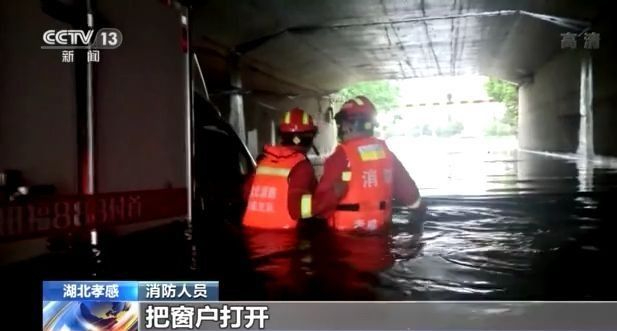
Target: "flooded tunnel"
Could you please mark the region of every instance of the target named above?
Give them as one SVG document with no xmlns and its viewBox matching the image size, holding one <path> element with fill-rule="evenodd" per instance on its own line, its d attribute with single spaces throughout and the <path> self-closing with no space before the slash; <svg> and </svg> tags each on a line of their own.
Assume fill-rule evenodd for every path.
<svg viewBox="0 0 617 331">
<path fill-rule="evenodd" d="M 616 97 L 615 39 L 607 1 L 483 1 L 465 0 L 369 1 L 152 1 L 30 1 L 1 3 L 0 22 L 4 36 L 0 42 L 0 65 L 3 74 L 0 92 L 0 263 L 3 276 L 31 285 L 33 298 L 39 294 L 41 279 L 196 279 L 221 280 L 221 298 L 243 300 L 616 300 L 615 273 L 608 268 L 617 251 L 613 240 L 617 175 L 617 146 L 611 132 L 617 121 L 614 108 Z M 319 129 L 310 158 L 319 177 L 324 161 L 338 144 L 334 115 L 338 110 L 337 92 L 355 82 L 486 75 L 515 83 L 518 93 L 517 143 L 502 149 L 481 140 L 458 139 L 437 153 L 433 141 L 393 137 L 385 141 L 415 180 L 428 207 L 421 242 L 412 244 L 406 208 L 396 208 L 388 236 L 341 236 L 330 232 L 321 220 L 306 221 L 297 231 L 246 233 L 240 225 L 244 209 L 243 186 L 265 144 L 277 143 L 277 123 L 286 110 L 299 106 L 312 115 Z M 92 62 L 83 49 L 75 48 L 74 61 L 64 62 L 64 48 L 42 49 L 42 33 L 48 30 L 97 28 L 115 27 L 123 34 L 120 47 L 100 51 L 100 61 Z M 421 87 L 407 93 L 425 95 Z"/>
<path fill-rule="evenodd" d="M 611 233 L 614 212 L 605 204 L 612 200 L 615 187 L 615 149 L 611 134 L 614 66 L 610 60 L 615 44 L 606 36 L 598 49 L 590 50 L 588 34 L 608 35 L 612 24 L 603 16 L 603 3 L 564 2 L 558 5 L 537 2 L 485 1 L 359 1 L 342 4 L 322 1 L 283 6 L 276 2 L 222 4 L 214 2 L 194 7 L 192 40 L 198 56 L 207 63 L 217 58 L 221 67 L 210 67 L 213 89 L 232 90 L 239 87 L 228 78 L 235 68 L 222 60 L 232 57 L 240 61 L 245 121 L 240 132 L 254 155 L 262 145 L 275 139 L 272 127 L 282 111 L 298 105 L 311 112 L 321 125 L 318 145 L 322 155 L 332 153 L 335 134 L 327 107 L 333 103 L 327 96 L 354 82 L 381 79 L 400 80 L 440 76 L 486 75 L 517 84 L 519 111 L 517 145 L 504 150 L 486 143 L 460 141 L 442 154 L 430 152 L 433 145 L 395 136 L 387 141 L 392 151 L 403 161 L 429 202 L 423 251 L 407 248 L 408 234 L 403 224 L 391 234 L 390 244 L 348 241 L 335 247 L 347 252 L 339 256 L 344 266 L 362 270 L 362 259 L 382 261 L 379 278 L 358 280 L 356 274 L 342 284 L 359 284 L 340 296 L 391 299 L 610 299 L 616 292 L 600 263 L 614 254 L 614 247 L 601 233 Z M 366 247 L 360 255 L 356 245 L 381 247 L 385 250 L 372 256 Z M 575 35 L 577 46 L 564 45 L 566 36 Z M 222 20 L 199 20 L 211 14 Z M 393 218 L 402 222 L 405 211 Z M 329 247 L 325 242 L 315 241 L 314 245 Z M 263 266 L 277 262 L 276 255 Z M 420 88 L 408 93 L 427 93 Z M 316 157 L 316 170 L 322 162 Z M 310 293 L 323 292 L 311 287 Z M 211 72 L 225 68 L 218 75 Z"/>
</svg>

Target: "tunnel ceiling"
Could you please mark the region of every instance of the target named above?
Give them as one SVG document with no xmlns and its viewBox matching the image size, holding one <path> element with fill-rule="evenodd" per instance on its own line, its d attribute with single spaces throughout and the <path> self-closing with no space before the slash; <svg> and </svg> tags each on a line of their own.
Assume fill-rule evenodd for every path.
<svg viewBox="0 0 617 331">
<path fill-rule="evenodd" d="M 531 16 L 528 12 L 586 21 L 592 21 L 597 15 L 598 1 L 563 1 L 437 0 L 433 1 L 413 0 L 356 0 L 350 1 L 328 0 L 208 0 L 195 3 L 191 16 L 193 45 L 204 55 L 216 51 L 220 57 L 235 54 L 240 58 L 245 87 L 280 93 L 313 93 L 322 94 L 337 90 L 356 81 L 378 79 L 395 79 L 447 75 L 481 74 L 495 76 L 519 82 L 530 77 L 536 69 L 561 50 L 561 32 L 580 32 L 584 25 L 576 21 L 549 22 L 546 18 Z"/>
</svg>

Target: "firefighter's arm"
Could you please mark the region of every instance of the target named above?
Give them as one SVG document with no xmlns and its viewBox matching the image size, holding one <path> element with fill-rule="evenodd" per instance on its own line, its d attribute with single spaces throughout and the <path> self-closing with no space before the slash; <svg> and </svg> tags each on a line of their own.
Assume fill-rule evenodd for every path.
<svg viewBox="0 0 617 331">
<path fill-rule="evenodd" d="M 409 222 L 409 231 L 413 236 L 412 244 L 415 244 L 421 238 L 423 231 L 423 226 L 426 214 L 426 205 L 422 200 L 416 184 L 399 160 L 393 154 L 393 190 L 395 202 L 409 209 L 409 214 L 408 218 Z"/>
<path fill-rule="evenodd" d="M 419 191 L 415 182 L 398 159 L 393 153 L 393 196 L 397 204 L 413 209 L 423 208 L 424 205 L 421 198 Z"/>
<path fill-rule="evenodd" d="M 336 209 L 339 202 L 347 192 L 348 188 L 347 182 L 350 177 L 347 158 L 343 149 L 338 147 L 332 155 L 325 160 L 323 174 L 317 187 L 314 193 L 311 205 L 313 215 L 324 218 L 329 217 Z"/>
</svg>

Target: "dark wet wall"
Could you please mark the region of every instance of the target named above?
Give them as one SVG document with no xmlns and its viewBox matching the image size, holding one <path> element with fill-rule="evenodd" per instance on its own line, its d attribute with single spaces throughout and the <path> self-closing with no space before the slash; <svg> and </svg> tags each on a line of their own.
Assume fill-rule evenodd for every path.
<svg viewBox="0 0 617 331">
<path fill-rule="evenodd" d="M 614 135 L 617 124 L 617 65 L 614 60 L 617 54 L 617 45 L 614 37 L 612 37 L 614 28 L 611 18 L 608 17 L 610 11 L 607 10 L 598 23 L 594 27 L 601 35 L 601 41 L 600 50 L 593 53 L 594 77 L 594 98 L 593 103 L 594 115 L 594 147 L 596 154 L 603 155 L 617 156 L 617 146 Z"/>
<path fill-rule="evenodd" d="M 76 193 L 78 182 L 76 130 L 76 104 L 73 65 L 61 62 L 61 52 L 54 50 L 41 50 L 43 32 L 49 29 L 68 29 L 68 25 L 53 19 L 42 12 L 39 1 L 25 1 L 9 2 L 5 1 L 0 4 L 0 97 L 0 169 L 20 169 L 30 184 L 54 184 L 60 193 L 69 194 Z"/>
</svg>

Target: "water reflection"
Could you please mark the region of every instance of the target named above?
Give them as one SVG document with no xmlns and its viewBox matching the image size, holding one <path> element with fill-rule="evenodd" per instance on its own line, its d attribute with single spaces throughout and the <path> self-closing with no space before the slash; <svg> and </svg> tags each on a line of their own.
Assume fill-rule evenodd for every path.
<svg viewBox="0 0 617 331">
<path fill-rule="evenodd" d="M 592 192 L 594 188 L 593 182 L 594 176 L 594 167 L 590 160 L 586 158 L 580 158 L 576 160 L 576 166 L 578 170 L 578 177 L 577 175 L 578 183 L 578 192 Z"/>
<path fill-rule="evenodd" d="M 421 255 L 413 259 L 402 260 L 384 274 L 399 290 L 390 292 L 389 298 L 406 299 L 550 299 L 617 298 L 615 282 L 598 283 L 593 281 L 592 270 L 600 270 L 608 256 L 614 257 L 616 247 L 603 231 L 612 231 L 615 226 L 611 221 L 617 214 L 609 201 L 614 200 L 617 175 L 614 164 L 605 159 L 585 160 L 573 155 L 566 158 L 560 155 L 541 154 L 515 150 L 515 144 L 505 139 L 477 140 L 453 143 L 433 139 L 423 146 L 421 141 L 410 141 L 403 137 L 388 140 L 389 147 L 396 153 L 418 183 L 424 195 L 430 195 L 430 211 L 425 225 L 424 248 Z"/>
<path fill-rule="evenodd" d="M 463 139 L 455 139 L 432 137 L 411 138 L 405 137 L 394 137 L 387 140 L 388 145 L 406 167 L 419 186 L 424 195 L 465 195 L 484 194 L 496 191 L 504 192 L 518 189 L 516 178 L 518 171 L 516 141 L 510 138 L 483 140 L 473 138 Z"/>
<path fill-rule="evenodd" d="M 577 155 L 565 155 L 518 150 L 515 138 L 477 138 L 459 139 L 426 137 L 422 138 L 392 137 L 387 141 L 390 148 L 396 153 L 418 184 L 424 195 L 434 196 L 457 195 L 488 195 L 538 193 L 590 192 L 599 190 L 610 191 L 616 188 L 617 161 L 607 158 L 596 157 L 591 159 L 582 158 Z"/>
<path fill-rule="evenodd" d="M 295 231 L 291 230 L 267 230 L 245 229 L 244 236 L 249 254 L 249 259 L 253 262 L 255 269 L 264 279 L 266 286 L 266 292 L 270 298 L 286 298 L 294 296 L 294 289 L 302 287 L 301 282 L 302 282 L 301 271 L 298 264 L 302 260 L 297 257 L 300 250 L 298 237 Z"/>
</svg>

